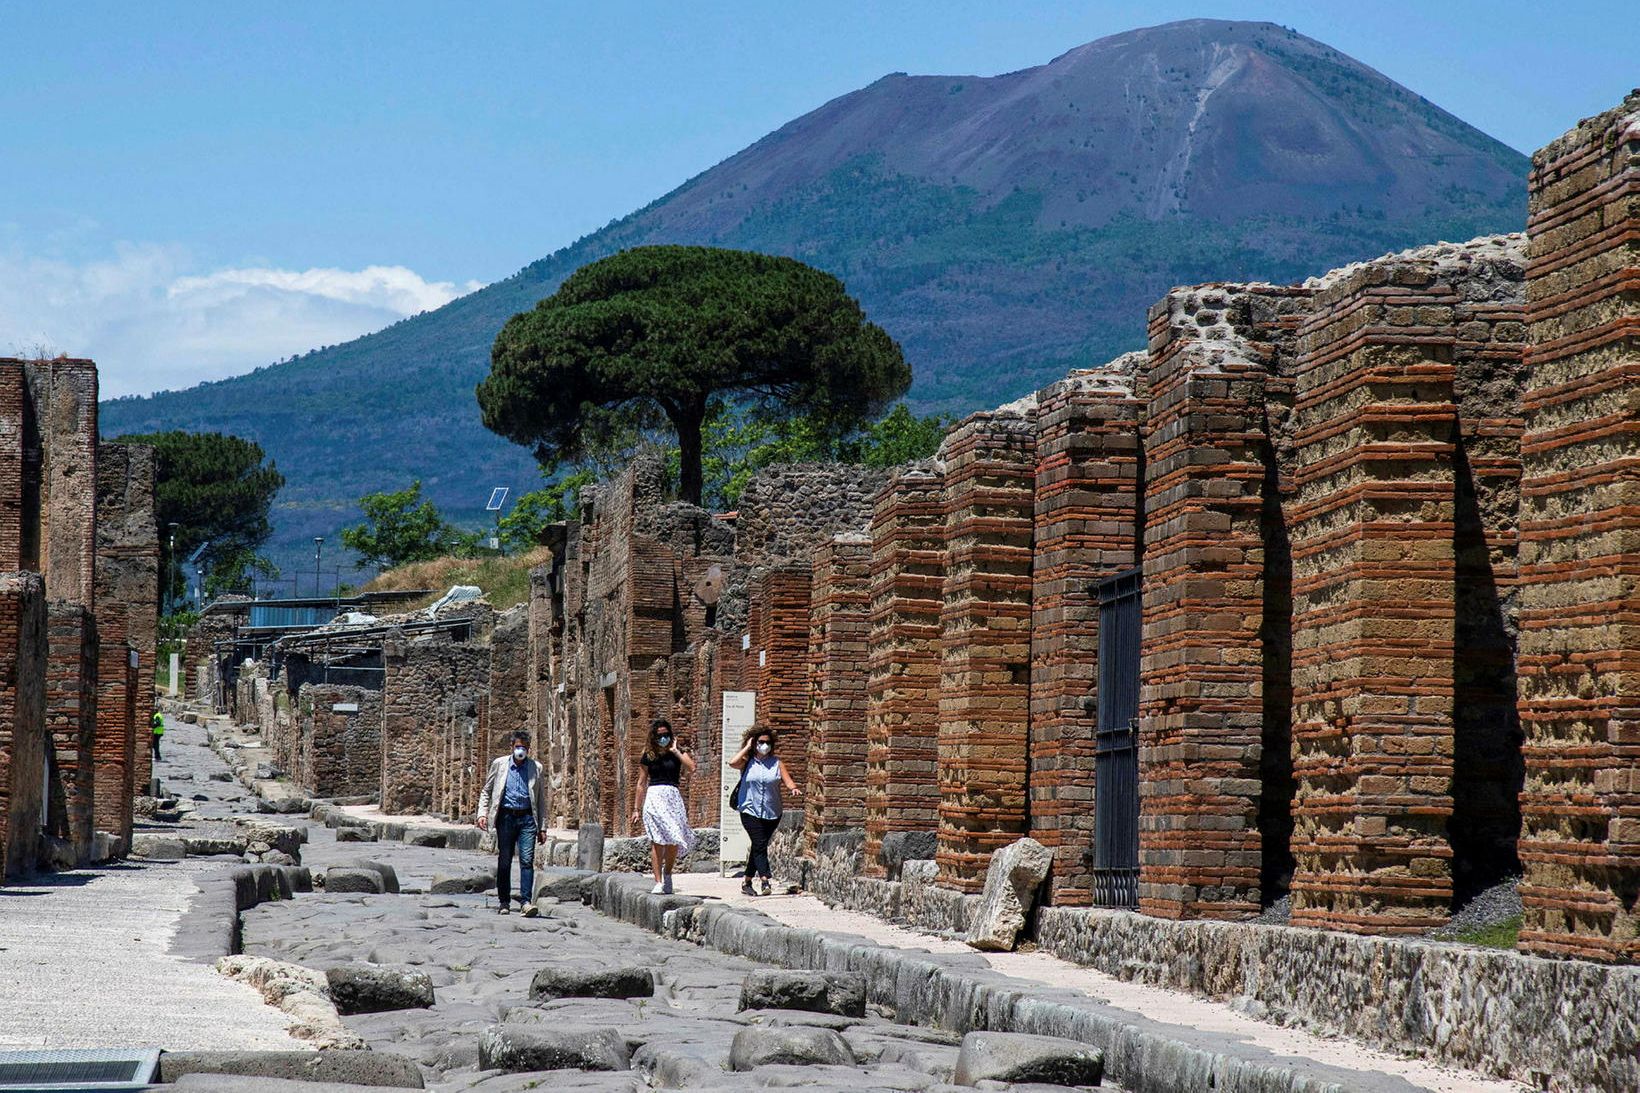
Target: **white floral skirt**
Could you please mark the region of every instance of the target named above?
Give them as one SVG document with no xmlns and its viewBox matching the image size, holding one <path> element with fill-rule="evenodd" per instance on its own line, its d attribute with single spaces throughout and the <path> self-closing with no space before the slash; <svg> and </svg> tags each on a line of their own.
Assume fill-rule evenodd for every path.
<svg viewBox="0 0 1640 1093">
<path fill-rule="evenodd" d="M 646 836 L 653 843 L 661 845 L 675 845 L 680 847 L 680 855 L 689 853 L 695 843 L 695 835 L 687 821 L 685 805 L 677 786 L 653 785 L 646 790 L 642 811 L 642 818 Z"/>
</svg>

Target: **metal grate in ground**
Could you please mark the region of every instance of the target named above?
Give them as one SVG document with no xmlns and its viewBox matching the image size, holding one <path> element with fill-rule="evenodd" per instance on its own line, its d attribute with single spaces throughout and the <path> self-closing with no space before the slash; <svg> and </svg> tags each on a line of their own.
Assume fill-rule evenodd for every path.
<svg viewBox="0 0 1640 1093">
<path fill-rule="evenodd" d="M 73 1049 L 61 1050 L 0 1052 L 0 1091 L 7 1093 L 66 1093 L 73 1091 L 142 1090 L 154 1079 L 160 1053 L 158 1049 Z"/>
</svg>

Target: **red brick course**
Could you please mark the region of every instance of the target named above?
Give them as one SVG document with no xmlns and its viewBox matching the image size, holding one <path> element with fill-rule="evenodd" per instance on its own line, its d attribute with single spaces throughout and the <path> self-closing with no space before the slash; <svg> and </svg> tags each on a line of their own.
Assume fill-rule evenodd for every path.
<svg viewBox="0 0 1640 1093">
<path fill-rule="evenodd" d="M 863 827 L 865 819 L 868 681 L 866 668 L 869 633 L 871 541 L 861 534 L 836 536 L 815 549 L 808 646 L 812 653 L 810 676 L 811 722 L 805 804 L 805 847 L 814 854 L 819 835 Z"/>
</svg>

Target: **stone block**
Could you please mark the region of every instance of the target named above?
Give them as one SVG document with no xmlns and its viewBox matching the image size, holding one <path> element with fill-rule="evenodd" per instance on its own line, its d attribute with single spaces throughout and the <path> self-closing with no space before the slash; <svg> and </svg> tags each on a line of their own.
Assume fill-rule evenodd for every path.
<svg viewBox="0 0 1640 1093">
<path fill-rule="evenodd" d="M 328 969 L 326 974 L 332 999 L 341 1016 L 430 1007 L 435 1003 L 433 983 L 425 972 L 414 970 L 402 970 L 362 964 L 350 964 Z"/>
<path fill-rule="evenodd" d="M 987 1081 L 1019 1084 L 1034 1083 L 1056 1086 L 1096 1086 L 1102 1083 L 1104 1056 L 1098 1048 L 1070 1040 L 1035 1035 L 988 1031 L 967 1033 L 961 1042 L 953 1082 L 958 1085 L 975 1086 Z"/>
<path fill-rule="evenodd" d="M 968 932 L 967 943 L 975 948 L 990 951 L 1012 951 L 1026 922 L 1040 887 L 1047 876 L 1052 860 L 1051 852 L 1034 840 L 1026 837 L 993 853 L 988 869 L 979 912 Z"/>
<path fill-rule="evenodd" d="M 572 1026 L 547 1027 L 514 1023 L 504 1023 L 487 1028 L 479 1039 L 479 1060 L 481 1069 L 513 1073 L 572 1069 L 591 1071 L 617 1071 L 629 1069 L 630 1056 L 626 1041 L 615 1029 Z"/>
</svg>

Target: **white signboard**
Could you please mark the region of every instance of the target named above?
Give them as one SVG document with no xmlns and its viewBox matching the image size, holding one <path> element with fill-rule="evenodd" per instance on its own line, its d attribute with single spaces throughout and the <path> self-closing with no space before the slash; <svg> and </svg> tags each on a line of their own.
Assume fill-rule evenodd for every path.
<svg viewBox="0 0 1640 1093">
<path fill-rule="evenodd" d="M 743 871 L 749 857 L 750 840 L 736 813 L 729 806 L 729 795 L 739 780 L 740 772 L 727 764 L 740 750 L 744 734 L 755 721 L 756 691 L 723 691 L 721 771 L 720 867 L 722 875 L 731 876 Z"/>
<path fill-rule="evenodd" d="M 178 693 L 179 657 L 179 653 L 172 651 L 169 655 L 169 670 L 168 693 L 171 697 L 175 697 Z"/>
</svg>

